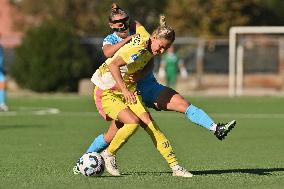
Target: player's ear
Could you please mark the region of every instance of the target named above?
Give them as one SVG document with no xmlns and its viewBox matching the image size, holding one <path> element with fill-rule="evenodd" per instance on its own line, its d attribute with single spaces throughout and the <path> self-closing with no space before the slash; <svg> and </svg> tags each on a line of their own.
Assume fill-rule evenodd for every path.
<svg viewBox="0 0 284 189">
<path fill-rule="evenodd" d="M 113 28 L 113 24 L 111 23 L 109 23 L 110 28 Z"/>
<path fill-rule="evenodd" d="M 155 40 L 156 39 L 155 35 L 153 35 L 149 38 L 152 40 Z"/>
</svg>

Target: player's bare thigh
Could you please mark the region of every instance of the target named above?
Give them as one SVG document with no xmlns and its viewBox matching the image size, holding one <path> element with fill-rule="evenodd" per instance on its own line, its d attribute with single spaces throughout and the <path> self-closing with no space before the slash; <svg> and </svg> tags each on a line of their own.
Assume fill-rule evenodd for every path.
<svg viewBox="0 0 284 189">
<path fill-rule="evenodd" d="M 135 124 L 139 123 L 139 119 L 135 114 L 130 108 L 126 108 L 122 110 L 121 110 L 118 115 L 118 119 L 121 123 L 128 124 Z"/>
<path fill-rule="evenodd" d="M 190 104 L 178 93 L 174 90 L 168 87 L 165 87 L 165 88 L 158 97 L 155 103 L 155 106 L 159 109 L 167 111 L 174 111 L 184 113 Z"/>
</svg>

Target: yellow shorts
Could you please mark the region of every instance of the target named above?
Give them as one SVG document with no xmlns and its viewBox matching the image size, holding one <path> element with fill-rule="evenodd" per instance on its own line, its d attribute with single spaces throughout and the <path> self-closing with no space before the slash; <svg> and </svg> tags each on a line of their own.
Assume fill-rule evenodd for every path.
<svg viewBox="0 0 284 189">
<path fill-rule="evenodd" d="M 123 110 L 127 108 L 130 108 L 138 117 L 143 113 L 148 112 L 145 107 L 143 102 L 142 101 L 142 97 L 139 95 L 136 96 L 136 104 L 126 104 L 123 94 L 121 93 L 116 92 L 110 89 L 111 90 L 101 90 L 100 88 L 96 87 L 94 90 L 94 97 L 96 105 L 97 108 L 100 114 L 104 119 L 109 121 L 112 120 L 118 120 L 118 114 Z"/>
</svg>

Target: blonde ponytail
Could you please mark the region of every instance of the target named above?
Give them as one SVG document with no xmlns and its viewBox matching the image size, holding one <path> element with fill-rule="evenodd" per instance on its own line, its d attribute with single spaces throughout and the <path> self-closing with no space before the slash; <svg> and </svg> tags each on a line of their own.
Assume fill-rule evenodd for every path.
<svg viewBox="0 0 284 189">
<path fill-rule="evenodd" d="M 175 33 L 173 29 L 169 26 L 167 26 L 166 21 L 166 19 L 164 15 L 160 15 L 160 25 L 157 29 L 156 28 L 152 34 L 154 36 L 158 38 L 163 38 L 168 40 L 172 42 L 175 40 Z"/>
<path fill-rule="evenodd" d="M 166 25 L 166 19 L 164 15 L 162 13 L 160 16 L 160 22 L 159 22 L 161 27 L 165 27 Z"/>
</svg>

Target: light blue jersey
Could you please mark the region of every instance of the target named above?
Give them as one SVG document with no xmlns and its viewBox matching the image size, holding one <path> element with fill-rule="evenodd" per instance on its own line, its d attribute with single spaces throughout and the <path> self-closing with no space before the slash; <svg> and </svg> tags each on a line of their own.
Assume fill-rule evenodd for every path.
<svg viewBox="0 0 284 189">
<path fill-rule="evenodd" d="M 116 34 L 116 32 L 115 32 L 111 34 L 110 34 L 106 37 L 104 38 L 103 42 L 103 46 L 107 45 L 108 44 L 113 45 L 123 40 L 123 39 Z M 130 35 L 128 36 L 135 34 L 134 32 L 130 31 Z"/>
<path fill-rule="evenodd" d="M 111 34 L 106 37 L 103 41 L 103 46 L 110 44 L 111 45 L 115 44 L 123 40 L 121 37 L 119 37 L 115 32 Z"/>
<path fill-rule="evenodd" d="M 140 91 L 143 101 L 146 105 L 148 107 L 154 108 L 155 107 L 154 103 L 160 94 L 161 92 L 165 87 L 157 82 L 156 78 L 154 76 L 153 72 L 151 72 L 138 82 L 137 86 L 139 91 Z M 103 41 L 103 46 L 108 44 L 112 45 L 124 40 L 120 37 L 114 32 L 106 37 Z M 130 32 L 130 35 L 135 34 Z"/>
</svg>

